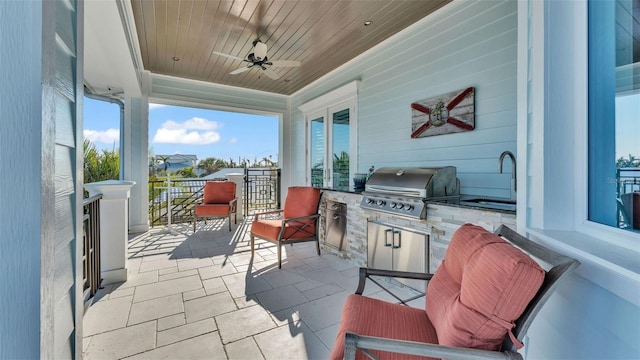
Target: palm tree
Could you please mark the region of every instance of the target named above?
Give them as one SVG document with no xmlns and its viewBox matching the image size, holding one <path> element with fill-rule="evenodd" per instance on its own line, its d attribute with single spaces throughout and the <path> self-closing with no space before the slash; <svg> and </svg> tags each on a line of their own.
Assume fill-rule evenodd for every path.
<svg viewBox="0 0 640 360">
<path fill-rule="evenodd" d="M 619 170 L 621 168 L 636 167 L 640 167 L 640 157 L 634 156 L 630 154 L 629 154 L 627 159 L 620 157 L 616 162 L 616 166 Z"/>
</svg>

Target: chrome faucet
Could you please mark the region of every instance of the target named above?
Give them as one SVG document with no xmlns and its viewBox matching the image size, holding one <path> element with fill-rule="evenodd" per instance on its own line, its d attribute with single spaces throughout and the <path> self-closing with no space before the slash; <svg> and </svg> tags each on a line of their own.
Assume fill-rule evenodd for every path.
<svg viewBox="0 0 640 360">
<path fill-rule="evenodd" d="M 512 164 L 512 168 L 511 187 L 510 186 L 511 193 L 511 197 L 510 195 L 511 200 L 515 200 L 516 198 L 517 185 L 516 170 L 516 161 L 515 157 L 513 153 L 509 151 L 504 151 L 499 158 L 499 166 L 498 170 L 501 175 L 503 172 L 503 161 L 505 157 L 510 156 Z"/>
</svg>

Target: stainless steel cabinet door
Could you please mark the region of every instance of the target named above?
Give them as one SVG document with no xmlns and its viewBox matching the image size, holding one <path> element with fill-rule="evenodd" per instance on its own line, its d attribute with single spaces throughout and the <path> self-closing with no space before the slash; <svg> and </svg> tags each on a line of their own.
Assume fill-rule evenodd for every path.
<svg viewBox="0 0 640 360">
<path fill-rule="evenodd" d="M 392 242 L 393 256 L 393 270 L 427 273 L 427 235 L 405 230 L 394 229 L 394 237 Z M 425 291 L 425 281 L 405 279 L 399 279 L 399 281 L 417 290 Z"/>
<path fill-rule="evenodd" d="M 368 222 L 368 261 L 367 266 L 371 268 L 391 270 L 393 269 L 391 244 L 393 235 L 393 228 L 372 222 Z"/>
</svg>

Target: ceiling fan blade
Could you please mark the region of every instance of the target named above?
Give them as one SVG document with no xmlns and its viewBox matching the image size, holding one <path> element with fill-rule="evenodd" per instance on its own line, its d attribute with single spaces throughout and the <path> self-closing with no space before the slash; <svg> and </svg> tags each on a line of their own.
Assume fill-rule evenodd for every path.
<svg viewBox="0 0 640 360">
<path fill-rule="evenodd" d="M 218 52 L 214 51 L 212 53 L 217 55 L 233 59 L 242 61 L 246 61 L 245 60 L 236 56 L 231 55 Z"/>
<path fill-rule="evenodd" d="M 262 69 L 265 74 L 265 75 L 274 80 L 276 80 L 280 78 L 280 76 L 274 71 L 268 68 L 264 68 L 264 66 Z"/>
<path fill-rule="evenodd" d="M 272 66 L 277 67 L 297 67 L 301 65 L 301 63 L 300 61 L 288 60 L 274 60 L 276 61 L 271 61 Z"/>
<path fill-rule="evenodd" d="M 234 75 L 242 73 L 249 70 L 253 67 L 253 65 L 249 65 L 249 66 L 239 68 L 229 73 L 232 75 Z"/>
</svg>

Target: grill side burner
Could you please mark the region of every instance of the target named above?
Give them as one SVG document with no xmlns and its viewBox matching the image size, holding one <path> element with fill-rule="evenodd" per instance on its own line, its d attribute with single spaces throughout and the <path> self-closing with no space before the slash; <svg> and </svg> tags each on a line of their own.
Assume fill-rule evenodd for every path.
<svg viewBox="0 0 640 360">
<path fill-rule="evenodd" d="M 425 201 L 432 200 L 459 198 L 459 181 L 456 176 L 456 168 L 452 166 L 433 168 L 418 167 L 414 168 L 380 168 L 370 177 L 365 186 L 365 190 L 360 206 L 365 209 L 389 213 L 401 216 L 419 219 L 426 219 L 426 206 Z"/>
</svg>

